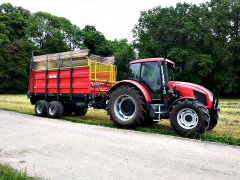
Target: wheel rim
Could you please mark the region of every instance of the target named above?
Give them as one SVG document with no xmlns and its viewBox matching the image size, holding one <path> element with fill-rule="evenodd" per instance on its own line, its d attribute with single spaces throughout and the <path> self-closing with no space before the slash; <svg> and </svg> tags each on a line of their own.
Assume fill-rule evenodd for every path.
<svg viewBox="0 0 240 180">
<path fill-rule="evenodd" d="M 36 110 L 38 114 L 41 114 L 43 111 L 42 106 L 43 105 L 39 104 L 36 106 Z"/>
<path fill-rule="evenodd" d="M 134 100 L 131 96 L 127 95 L 121 95 L 115 100 L 114 105 L 114 111 L 116 115 L 119 119 L 123 121 L 127 121 L 131 119 L 135 114 L 136 104 Z"/>
<path fill-rule="evenodd" d="M 180 126 L 185 129 L 192 129 L 197 126 L 198 122 L 198 116 L 196 112 L 192 109 L 188 108 L 185 108 L 178 112 L 177 117 L 177 121 Z"/>
<path fill-rule="evenodd" d="M 49 114 L 52 116 L 54 116 L 56 112 L 56 110 L 54 106 L 52 105 L 50 105 L 49 108 Z"/>
</svg>

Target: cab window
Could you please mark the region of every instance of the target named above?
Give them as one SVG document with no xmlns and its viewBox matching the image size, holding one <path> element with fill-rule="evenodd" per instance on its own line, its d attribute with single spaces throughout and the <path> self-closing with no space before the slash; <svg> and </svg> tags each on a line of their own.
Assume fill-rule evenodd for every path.
<svg viewBox="0 0 240 180">
<path fill-rule="evenodd" d="M 135 63 L 137 64 L 130 64 L 129 71 L 129 79 L 131 79 L 135 80 L 140 81 L 140 72 L 141 64 L 139 63 Z"/>
</svg>

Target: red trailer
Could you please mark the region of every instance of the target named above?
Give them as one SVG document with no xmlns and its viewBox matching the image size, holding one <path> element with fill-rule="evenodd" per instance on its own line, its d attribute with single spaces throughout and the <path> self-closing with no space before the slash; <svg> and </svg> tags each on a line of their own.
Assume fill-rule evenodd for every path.
<svg viewBox="0 0 240 180">
<path fill-rule="evenodd" d="M 35 105 L 35 114 L 38 116 L 46 116 L 54 118 L 59 118 L 64 115 L 74 113 L 77 115 L 85 115 L 89 107 L 107 110 L 109 117 L 117 126 L 127 128 L 134 128 L 140 126 L 147 126 L 156 123 L 162 119 L 169 119 L 173 128 L 178 134 L 186 136 L 196 136 L 214 128 L 217 124 L 218 120 L 218 98 L 213 95 L 210 91 L 202 86 L 190 83 L 174 81 L 174 77 L 173 70 L 176 64 L 166 58 L 151 58 L 131 61 L 128 65 L 128 79 L 116 83 L 116 68 L 113 64 L 113 58 L 105 58 L 94 56 L 88 56 L 88 51 L 84 50 L 80 50 L 41 56 L 34 56 L 31 67 L 28 97 L 30 98 L 31 103 Z"/>
<path fill-rule="evenodd" d="M 36 104 L 35 109 L 36 115 L 41 116 L 60 117 L 64 114 L 71 113 L 73 110 L 75 114 L 84 115 L 87 111 L 88 105 L 90 102 L 92 106 L 104 108 L 107 105 L 100 102 L 105 98 L 106 92 L 109 89 L 116 83 L 116 66 L 112 64 L 111 58 L 104 58 L 96 56 L 92 56 L 93 60 L 88 57 L 88 50 L 80 50 L 78 51 L 73 51 L 40 56 L 32 56 L 32 66 L 30 72 L 29 93 L 30 99 L 32 104 Z M 53 113 L 47 112 L 47 108 L 41 108 L 49 103 L 47 102 L 53 102 L 54 106 L 55 104 L 63 110 L 58 113 Z"/>
</svg>

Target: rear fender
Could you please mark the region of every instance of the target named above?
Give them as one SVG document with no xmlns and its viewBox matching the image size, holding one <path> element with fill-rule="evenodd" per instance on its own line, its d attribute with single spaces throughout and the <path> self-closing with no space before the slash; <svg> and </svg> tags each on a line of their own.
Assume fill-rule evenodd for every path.
<svg viewBox="0 0 240 180">
<path fill-rule="evenodd" d="M 197 99 L 196 98 L 190 97 L 184 97 L 182 98 L 177 99 L 173 102 L 172 102 L 168 109 L 169 113 L 171 110 L 173 105 L 177 104 L 178 102 L 186 99 L 193 101 Z"/>
<path fill-rule="evenodd" d="M 152 101 L 152 99 L 147 89 L 140 83 L 136 81 L 132 80 L 124 80 L 122 81 L 117 82 L 113 87 L 112 87 L 108 90 L 108 94 L 110 93 L 117 88 L 121 86 L 131 85 L 131 86 L 135 87 L 140 91 L 141 91 L 144 96 L 146 101 L 151 103 Z"/>
</svg>

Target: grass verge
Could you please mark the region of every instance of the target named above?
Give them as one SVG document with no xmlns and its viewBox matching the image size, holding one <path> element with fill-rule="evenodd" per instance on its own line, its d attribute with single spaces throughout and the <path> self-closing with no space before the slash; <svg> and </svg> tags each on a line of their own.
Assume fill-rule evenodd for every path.
<svg viewBox="0 0 240 180">
<path fill-rule="evenodd" d="M 26 174 L 26 171 L 24 171 L 20 172 L 15 170 L 8 165 L 0 164 L 0 180 L 41 180 L 40 178 L 36 177 L 31 177 Z"/>
<path fill-rule="evenodd" d="M 199 137 L 193 139 L 199 139 L 205 141 L 217 142 L 240 146 L 240 99 L 221 99 L 219 105 L 221 109 L 219 121 L 218 125 L 211 131 L 207 132 Z M 0 95 L 0 109 L 2 109 L 14 111 L 32 115 L 34 114 L 34 106 L 31 105 L 29 101 L 26 97 L 26 95 Z M 64 117 L 63 119 L 69 121 L 76 123 L 83 123 L 93 125 L 97 125 L 109 127 L 113 128 L 117 128 L 109 119 L 109 118 L 104 110 L 99 110 L 89 109 L 88 113 L 83 117 L 79 117 L 72 115 Z M 176 136 L 178 136 L 172 129 L 168 120 L 164 120 L 156 124 L 151 127 L 143 128 L 138 128 L 135 130 L 143 132 L 162 134 Z"/>
</svg>

